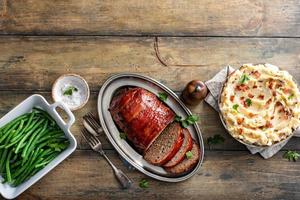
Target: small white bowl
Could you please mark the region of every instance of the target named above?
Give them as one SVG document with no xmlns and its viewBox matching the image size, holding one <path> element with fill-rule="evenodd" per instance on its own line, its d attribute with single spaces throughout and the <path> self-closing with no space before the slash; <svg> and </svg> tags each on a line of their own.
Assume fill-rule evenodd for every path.
<svg viewBox="0 0 300 200">
<path fill-rule="evenodd" d="M 55 102 L 62 102 L 71 110 L 77 110 L 83 107 L 87 102 L 89 98 L 90 94 L 89 86 L 84 78 L 78 75 L 74 74 L 65 74 L 61 76 L 54 82 L 54 83 L 52 87 L 52 97 Z M 64 95 L 64 91 L 68 89 L 71 86 L 75 87 L 77 91 L 73 91 L 72 95 Z"/>
</svg>

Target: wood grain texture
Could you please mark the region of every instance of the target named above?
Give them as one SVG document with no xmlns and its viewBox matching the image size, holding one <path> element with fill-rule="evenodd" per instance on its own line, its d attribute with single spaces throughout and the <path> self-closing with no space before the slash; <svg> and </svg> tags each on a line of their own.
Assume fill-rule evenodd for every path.
<svg viewBox="0 0 300 200">
<path fill-rule="evenodd" d="M 114 178 L 111 170 L 105 160 L 99 157 L 96 153 L 89 151 L 76 151 L 73 155 L 60 165 L 44 178 L 22 195 L 19 199 L 33 200 L 44 199 L 63 199 L 67 200 L 86 199 L 194 199 L 208 199 L 212 200 L 223 199 L 243 200 L 256 199 L 268 199 L 277 200 L 281 199 L 290 200 L 300 198 L 299 189 L 300 181 L 300 175 L 299 171 L 300 163 L 289 162 L 282 159 L 282 153 L 280 153 L 273 158 L 265 160 L 257 156 L 252 156 L 245 152 L 234 151 L 226 152 L 207 152 L 204 165 L 194 177 L 184 182 L 178 183 L 166 183 L 153 180 L 135 171 L 128 171 L 113 151 L 108 151 L 108 155 L 114 163 L 129 175 L 135 183 L 130 190 L 123 190 L 119 188 L 118 184 Z M 145 178 L 149 181 L 149 188 L 145 189 L 139 188 L 138 183 Z"/>
<path fill-rule="evenodd" d="M 211 35 L 218 36 L 263 36 L 268 37 L 277 36 L 300 37 L 300 3 L 296 0 L 276 0 L 270 1 L 254 0 L 250 1 L 238 0 L 205 0 L 201 1 L 193 0 L 168 0 L 164 1 L 154 0 L 150 1 L 146 0 L 135 0 L 127 1 L 117 0 L 113 1 L 109 0 L 66 0 L 62 1 L 56 0 L 26 0 L 18 1 L 0 0 L 0 34 L 56 35 L 157 35 L 188 36 L 186 35 L 203 36 Z"/>
<path fill-rule="evenodd" d="M 292 138 L 284 148 L 271 159 L 265 160 L 257 155 L 251 155 L 245 147 L 233 139 L 222 127 L 217 113 L 205 103 L 191 108 L 192 112 L 200 116 L 199 124 L 204 140 L 216 134 L 222 135 L 225 139 L 224 144 L 215 145 L 210 148 L 205 145 L 205 158 L 203 166 L 195 176 L 185 182 L 174 184 L 165 183 L 153 180 L 136 171 L 128 171 L 113 148 L 104 136 L 100 136 L 105 149 L 114 163 L 130 176 L 135 183 L 129 191 L 120 189 L 108 164 L 88 147 L 79 132 L 82 127 L 82 116 L 88 112 L 97 112 L 96 106 L 98 91 L 105 80 L 112 74 L 124 72 L 133 72 L 151 76 L 163 83 L 179 94 L 187 82 L 193 79 L 207 80 L 227 64 L 237 67 L 243 63 L 253 63 L 268 62 L 287 70 L 300 82 L 300 5 L 298 0 L 275 0 L 271 1 L 255 0 L 168 0 L 164 1 L 154 0 L 132 0 L 128 1 L 116 0 L 20 0 L 16 1 L 0 0 L 0 118 L 29 95 L 36 93 L 42 94 L 51 104 L 51 86 L 57 77 L 66 73 L 76 73 L 82 75 L 88 82 L 92 91 L 90 99 L 85 107 L 75 112 L 76 122 L 71 129 L 78 142 L 78 148 L 69 158 L 17 199 L 24 200 L 42 200 L 116 199 L 204 199 L 215 200 L 224 199 L 243 200 L 262 199 L 287 200 L 300 199 L 299 187 L 300 183 L 299 162 L 289 162 L 281 156 L 288 149 L 300 151 L 300 138 Z M 147 190 L 139 188 L 138 182 L 145 177 L 151 184 Z"/>
<path fill-rule="evenodd" d="M 300 73 L 298 69 L 300 61 L 300 38 L 212 38 L 200 37 L 180 38 L 176 37 L 168 38 L 158 38 L 158 52 L 154 47 L 156 38 L 142 37 L 27 37 L 0 37 L 0 90 L 33 90 L 50 91 L 53 83 L 58 76 L 65 73 L 76 73 L 82 75 L 88 82 L 92 91 L 99 91 L 101 84 L 112 74 L 124 72 L 133 72 L 151 76 L 176 91 L 181 91 L 187 82 L 193 79 L 208 80 L 227 64 L 237 67 L 242 63 L 256 62 L 267 62 L 277 65 L 293 74 L 296 80 L 300 81 Z M 157 57 L 157 53 L 167 66 L 164 66 Z"/>
</svg>

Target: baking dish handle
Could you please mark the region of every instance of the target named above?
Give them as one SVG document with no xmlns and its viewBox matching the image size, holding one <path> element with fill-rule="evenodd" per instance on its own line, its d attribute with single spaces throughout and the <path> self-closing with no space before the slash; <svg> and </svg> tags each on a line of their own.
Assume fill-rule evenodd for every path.
<svg viewBox="0 0 300 200">
<path fill-rule="evenodd" d="M 56 111 L 56 108 L 59 107 L 65 111 L 67 115 L 68 119 L 66 123 L 67 128 L 69 129 L 75 121 L 75 118 L 73 114 L 69 108 L 64 104 L 60 102 L 56 102 L 52 104 L 51 103 L 50 108 L 54 111 Z"/>
</svg>

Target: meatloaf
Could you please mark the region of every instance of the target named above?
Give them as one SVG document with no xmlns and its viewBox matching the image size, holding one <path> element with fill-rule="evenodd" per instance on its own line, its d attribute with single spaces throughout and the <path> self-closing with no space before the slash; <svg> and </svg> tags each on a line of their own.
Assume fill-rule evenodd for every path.
<svg viewBox="0 0 300 200">
<path fill-rule="evenodd" d="M 193 169 L 195 165 L 197 165 L 198 162 L 200 158 L 200 150 L 198 146 L 199 145 L 194 142 L 193 141 L 193 146 L 191 151 L 191 155 L 189 158 L 187 157 L 182 161 L 178 164 L 173 167 L 165 168 L 169 173 L 176 174 L 181 174 L 189 171 Z"/>
<path fill-rule="evenodd" d="M 145 152 L 153 142 L 160 134 L 166 127 L 169 124 L 173 121 L 175 116 L 174 112 L 161 101 L 157 97 L 156 95 L 142 88 L 131 88 L 127 89 L 124 89 L 112 99 L 110 106 L 110 111 L 113 119 L 117 125 L 122 131 L 126 133 L 128 141 L 131 141 L 138 151 Z"/>
<path fill-rule="evenodd" d="M 175 122 L 166 127 L 165 129 L 144 154 L 144 159 L 150 163 L 154 165 L 158 165 L 160 166 L 171 160 L 177 152 L 178 152 L 182 145 L 183 141 L 182 129 L 179 123 Z"/>
<path fill-rule="evenodd" d="M 182 161 L 185 157 L 187 152 L 191 150 L 193 146 L 193 143 L 192 138 L 188 129 L 183 129 L 182 131 L 184 138 L 184 139 L 183 143 L 181 147 L 178 151 L 173 157 L 172 159 L 165 164 L 164 163 L 164 167 L 172 167 L 176 165 Z"/>
</svg>

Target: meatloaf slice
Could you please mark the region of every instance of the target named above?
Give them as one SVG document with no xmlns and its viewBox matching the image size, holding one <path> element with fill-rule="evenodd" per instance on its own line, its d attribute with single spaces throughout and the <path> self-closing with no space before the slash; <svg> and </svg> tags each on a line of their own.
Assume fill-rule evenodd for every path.
<svg viewBox="0 0 300 200">
<path fill-rule="evenodd" d="M 150 163 L 154 165 L 158 165 L 160 166 L 164 164 L 174 157 L 173 156 L 178 152 L 178 151 L 182 145 L 183 141 L 182 129 L 179 123 L 175 122 L 167 126 L 163 132 L 156 139 L 145 153 L 144 155 L 144 159 Z"/>
<path fill-rule="evenodd" d="M 114 121 L 121 130 L 126 133 L 128 140 L 133 143 L 137 150 L 144 153 L 165 128 L 169 124 L 174 120 L 175 114 L 168 106 L 158 99 L 156 95 L 142 88 L 136 87 L 138 88 L 132 88 L 120 89 L 119 93 L 114 96 L 111 101 L 109 110 L 111 114 Z"/>
<path fill-rule="evenodd" d="M 192 138 L 188 129 L 183 129 L 184 140 L 182 145 L 178 152 L 175 154 L 173 158 L 164 165 L 164 167 L 172 167 L 176 165 L 182 161 L 185 157 L 187 152 L 191 150 L 193 146 L 193 143 Z"/>
<path fill-rule="evenodd" d="M 191 158 L 187 158 L 187 157 L 182 161 L 178 164 L 173 167 L 168 168 L 164 168 L 170 173 L 175 174 L 181 174 L 189 171 L 193 169 L 193 168 L 198 162 L 200 158 L 200 153 L 201 153 L 198 145 L 194 142 L 193 141 L 193 146 L 191 151 L 192 155 L 192 157 Z"/>
</svg>

